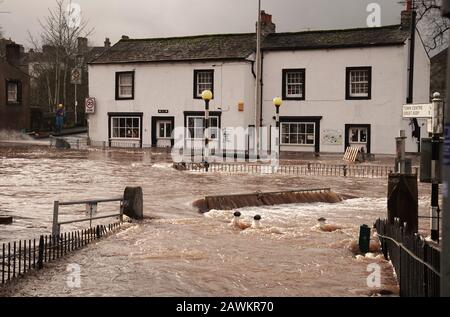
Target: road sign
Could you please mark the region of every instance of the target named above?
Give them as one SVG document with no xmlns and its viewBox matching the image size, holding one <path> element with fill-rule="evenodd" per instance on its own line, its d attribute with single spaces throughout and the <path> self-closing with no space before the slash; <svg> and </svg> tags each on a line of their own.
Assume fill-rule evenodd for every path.
<svg viewBox="0 0 450 317">
<path fill-rule="evenodd" d="M 85 103 L 85 113 L 87 114 L 91 114 L 95 113 L 95 98 L 86 98 Z"/>
<path fill-rule="evenodd" d="M 77 85 L 81 85 L 81 69 L 79 68 L 73 68 L 71 72 L 71 83 Z"/>
<path fill-rule="evenodd" d="M 433 112 L 433 108 L 431 103 L 427 104 L 411 104 L 403 105 L 403 118 L 432 118 Z"/>
</svg>

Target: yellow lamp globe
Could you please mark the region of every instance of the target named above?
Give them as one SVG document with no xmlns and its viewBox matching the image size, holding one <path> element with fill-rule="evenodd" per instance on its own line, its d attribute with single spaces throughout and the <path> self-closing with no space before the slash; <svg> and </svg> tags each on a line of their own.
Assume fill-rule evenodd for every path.
<svg viewBox="0 0 450 317">
<path fill-rule="evenodd" d="M 280 106 L 282 105 L 282 99 L 279 97 L 277 97 L 273 99 L 273 103 L 274 105 L 279 107 Z"/>
<path fill-rule="evenodd" d="M 213 97 L 213 93 L 209 90 L 204 90 L 206 91 L 203 91 L 201 95 L 202 99 L 206 101 L 210 101 Z"/>
</svg>

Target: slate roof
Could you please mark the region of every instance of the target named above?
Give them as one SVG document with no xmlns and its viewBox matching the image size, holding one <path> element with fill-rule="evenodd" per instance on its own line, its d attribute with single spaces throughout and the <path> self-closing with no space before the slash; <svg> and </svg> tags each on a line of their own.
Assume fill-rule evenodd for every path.
<svg viewBox="0 0 450 317">
<path fill-rule="evenodd" d="M 361 47 L 400 45 L 404 44 L 409 37 L 409 31 L 401 29 L 400 25 L 393 25 L 393 26 L 366 28 L 318 31 L 313 31 L 289 33 L 276 33 L 268 35 L 264 43 L 264 50 L 270 50 L 308 49 L 327 49 L 338 48 Z"/>
<path fill-rule="evenodd" d="M 181 37 L 146 39 L 123 39 L 90 63 L 94 64 L 115 63 L 129 63 L 171 61 L 219 60 L 230 59 L 244 59 L 250 55 L 254 50 L 256 43 L 255 34 L 249 33 L 244 34 L 231 34 L 209 35 Z"/>
<path fill-rule="evenodd" d="M 136 63 L 153 62 L 197 61 L 202 60 L 228 60 L 245 59 L 255 51 L 256 45 L 256 33 L 246 33 L 244 34 L 226 34 L 147 39 L 123 39 L 102 54 L 92 60 L 90 64 Z M 313 31 L 286 33 L 274 33 L 267 36 L 262 44 L 263 50 L 278 50 L 329 49 L 334 48 L 402 45 L 408 39 L 409 31 L 401 29 L 400 25 L 385 27 L 319 31 Z"/>
</svg>

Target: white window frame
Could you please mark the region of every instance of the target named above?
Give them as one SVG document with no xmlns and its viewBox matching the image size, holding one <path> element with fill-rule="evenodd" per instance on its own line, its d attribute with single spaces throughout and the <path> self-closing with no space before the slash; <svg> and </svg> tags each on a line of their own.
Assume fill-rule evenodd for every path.
<svg viewBox="0 0 450 317">
<path fill-rule="evenodd" d="M 305 71 L 293 70 L 287 70 L 285 74 L 286 78 L 285 79 L 286 88 L 285 86 L 285 93 L 287 98 L 303 98 L 304 94 Z M 290 82 L 289 79 L 290 75 L 294 75 L 295 74 L 299 76 L 300 76 L 300 82 Z M 296 94 L 290 94 L 289 91 L 289 87 L 291 86 L 298 87 L 300 93 Z"/>
<path fill-rule="evenodd" d="M 111 123 L 111 139 L 114 140 L 134 140 L 139 141 L 141 138 L 141 117 L 139 116 L 112 116 L 110 117 Z M 138 131 L 137 137 L 126 137 L 127 133 L 126 129 L 130 129 L 130 128 L 133 130 L 137 129 Z M 126 124 L 127 119 L 130 119 L 132 123 L 132 127 L 127 127 Z M 120 137 L 120 132 L 121 129 L 125 130 L 125 137 Z M 114 126 L 114 119 L 117 119 L 119 123 L 119 126 L 117 127 Z M 133 125 L 134 119 L 138 119 L 138 126 L 136 127 Z M 125 119 L 125 125 L 123 128 L 120 123 L 121 119 Z M 118 134 L 119 136 L 114 136 L 114 130 L 118 128 Z"/>
<path fill-rule="evenodd" d="M 280 128 L 281 128 L 280 134 L 281 136 L 280 144 L 283 145 L 307 146 L 315 146 L 316 125 L 315 122 L 281 122 Z M 296 134 L 297 136 L 297 140 L 299 140 L 299 135 L 304 135 L 305 137 L 305 143 L 290 143 L 292 142 L 285 143 L 284 140 L 284 135 L 288 135 L 290 141 L 290 135 L 292 134 Z M 291 125 L 295 125 L 293 124 L 297 125 L 297 132 L 293 133 L 290 132 L 291 130 Z M 283 133 L 283 126 L 285 126 L 285 124 L 289 126 L 288 130 L 289 132 L 287 133 Z M 312 135 L 313 136 L 312 141 L 312 143 L 306 143 L 308 139 L 308 135 Z M 312 133 L 308 133 L 308 125 L 312 125 L 313 127 L 313 131 Z M 300 125 L 305 125 L 305 132 L 300 132 Z"/>
<path fill-rule="evenodd" d="M 349 96 L 352 97 L 360 97 L 367 98 L 369 97 L 370 83 L 370 71 L 367 69 L 356 69 L 352 70 L 349 70 Z M 362 85 L 360 86 L 366 85 L 366 91 L 364 92 L 353 92 L 353 85 Z M 354 81 L 353 77 L 354 73 L 364 73 L 366 78 L 365 80 L 361 79 Z M 359 76 L 357 77 L 361 78 L 364 76 Z"/>
<path fill-rule="evenodd" d="M 133 73 L 129 72 L 125 72 L 123 73 L 119 73 L 118 76 L 118 96 L 120 99 L 124 99 L 133 98 L 134 80 L 133 77 L 134 77 Z M 130 76 L 131 78 L 131 83 L 129 84 L 124 84 L 121 82 L 123 76 Z M 123 88 L 127 87 L 131 89 L 130 92 L 130 94 L 122 94 L 122 86 Z"/>
<path fill-rule="evenodd" d="M 189 133 L 186 138 L 186 139 L 191 140 L 203 140 L 204 138 L 204 130 L 205 130 L 203 126 L 204 121 L 204 117 L 202 116 L 187 116 L 186 119 L 186 127 L 188 133 Z M 216 138 L 212 137 L 209 139 L 213 140 L 217 140 L 219 139 L 219 135 L 218 131 L 219 127 L 219 117 L 217 116 L 210 116 L 209 119 L 216 119 L 217 121 L 217 126 L 210 126 L 210 130 L 214 129 L 215 128 L 217 129 Z M 196 137 L 196 133 L 195 131 L 198 129 L 203 129 L 203 136 L 201 137 Z M 194 127 L 190 127 L 189 124 L 190 119 L 194 119 L 194 123 Z M 194 133 L 194 137 L 191 136 L 189 132 L 191 128 L 194 128 Z M 195 122 L 200 122 L 195 119 L 201 119 L 201 126 L 196 126 Z"/>
<path fill-rule="evenodd" d="M 202 92 L 206 90 L 208 90 L 213 91 L 214 71 L 212 70 L 196 70 L 195 86 L 196 92 L 196 96 L 197 98 L 201 98 Z M 202 74 L 203 75 L 206 74 L 211 77 L 209 78 L 210 82 L 200 80 Z M 202 87 L 202 88 L 199 87 L 203 86 Z"/>
<path fill-rule="evenodd" d="M 158 126 L 157 139 L 160 140 L 169 140 L 172 138 L 172 134 L 171 136 L 174 127 L 172 126 L 172 122 L 170 121 L 164 121 L 160 120 L 162 121 L 158 121 Z M 164 130 L 165 136 L 161 136 L 160 133 L 161 129 L 161 125 L 164 125 Z M 167 127 L 167 125 L 170 125 L 171 129 L 170 130 L 169 136 L 167 136 L 168 132 Z"/>
<path fill-rule="evenodd" d="M 18 82 L 10 81 L 8 81 L 7 84 L 7 102 L 10 103 L 18 103 L 19 101 L 19 86 Z M 10 98 L 11 91 L 10 88 L 11 86 L 14 87 L 14 91 L 11 92 L 15 95 L 14 96 L 13 98 Z"/>
</svg>

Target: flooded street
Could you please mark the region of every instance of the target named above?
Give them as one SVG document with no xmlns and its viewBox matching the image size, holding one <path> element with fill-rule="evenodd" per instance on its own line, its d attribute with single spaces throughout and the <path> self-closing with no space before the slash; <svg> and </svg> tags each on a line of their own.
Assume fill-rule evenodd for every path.
<svg viewBox="0 0 450 317">
<path fill-rule="evenodd" d="M 14 225 L 0 225 L 0 243 L 27 238 L 33 238 L 50 233 L 54 199 L 60 201 L 121 196 L 126 186 L 142 186 L 144 194 L 144 211 L 146 218 L 143 222 L 130 224 L 123 230 L 47 266 L 38 275 L 27 278 L 12 287 L 5 295 L 18 296 L 367 296 L 373 292 L 367 285 L 367 264 L 375 262 L 382 266 L 382 289 L 396 291 L 392 268 L 386 261 L 379 259 L 356 259 L 348 247 L 358 238 L 359 226 L 365 224 L 371 226 L 376 219 L 386 215 L 386 179 L 345 178 L 284 175 L 261 175 L 183 172 L 172 169 L 168 154 L 160 152 L 121 150 L 54 151 L 44 147 L 9 147 L 0 147 L 0 214 L 14 216 Z M 191 205 L 193 201 L 207 195 L 302 188 L 331 187 L 335 192 L 355 195 L 359 197 L 336 204 L 316 203 L 261 207 L 249 207 L 240 209 L 245 221 L 250 222 L 255 214 L 261 214 L 263 229 L 240 231 L 229 226 L 233 211 L 212 211 L 204 215 L 199 214 Z M 81 288 L 67 287 L 67 265 L 74 263 L 81 266 Z M 326 217 L 330 222 L 343 226 L 342 230 L 326 233 L 315 228 L 318 217 Z M 80 215 L 80 210 L 66 209 L 65 218 Z M 428 194 L 427 189 L 421 188 L 420 195 L 423 202 Z M 76 227 L 63 226 L 62 231 L 70 231 Z M 421 203 L 421 209 L 426 210 L 426 203 Z M 112 205 L 107 208 L 118 208 Z"/>
</svg>

